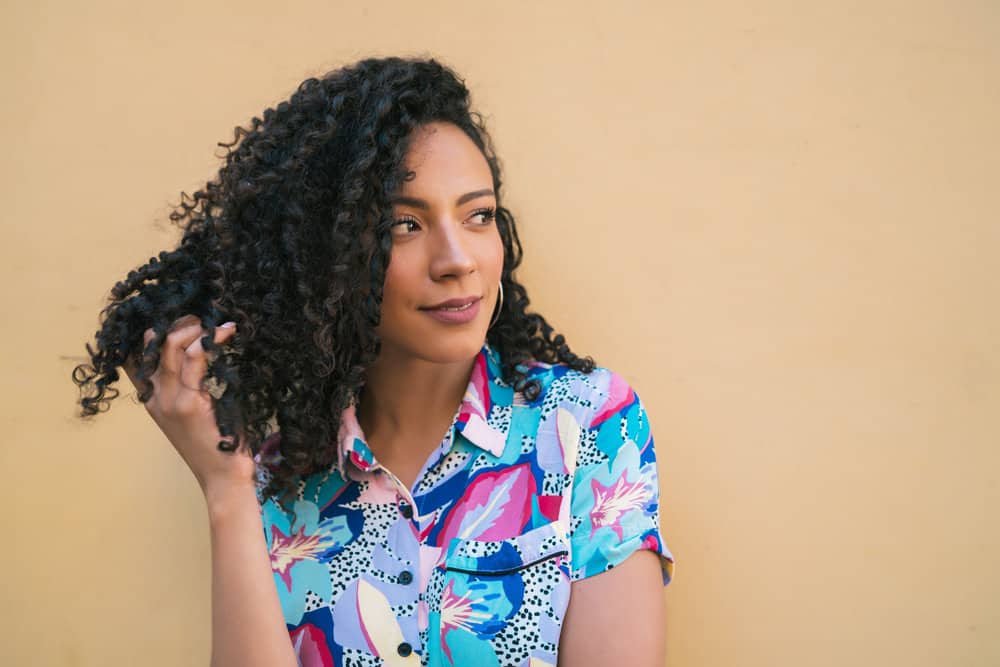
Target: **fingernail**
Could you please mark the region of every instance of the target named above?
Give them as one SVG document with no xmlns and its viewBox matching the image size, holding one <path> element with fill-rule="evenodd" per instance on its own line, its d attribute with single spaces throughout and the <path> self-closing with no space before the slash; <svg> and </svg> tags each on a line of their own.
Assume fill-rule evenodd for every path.
<svg viewBox="0 0 1000 667">
<path fill-rule="evenodd" d="M 226 322 L 220 325 L 221 328 L 232 328 L 236 326 L 235 322 L 229 321 Z"/>
</svg>

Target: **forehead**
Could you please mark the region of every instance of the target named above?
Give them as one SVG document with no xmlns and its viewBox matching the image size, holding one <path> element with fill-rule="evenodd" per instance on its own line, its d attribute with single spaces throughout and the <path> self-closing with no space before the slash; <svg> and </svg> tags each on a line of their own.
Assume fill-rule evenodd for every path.
<svg viewBox="0 0 1000 667">
<path fill-rule="evenodd" d="M 458 127 L 449 123 L 432 123 L 416 128 L 404 161 L 405 169 L 413 174 L 410 180 L 405 181 L 401 189 L 402 193 L 415 194 L 419 191 L 431 197 L 435 192 L 444 196 L 492 186 L 492 176 L 487 161 L 473 141 Z"/>
</svg>

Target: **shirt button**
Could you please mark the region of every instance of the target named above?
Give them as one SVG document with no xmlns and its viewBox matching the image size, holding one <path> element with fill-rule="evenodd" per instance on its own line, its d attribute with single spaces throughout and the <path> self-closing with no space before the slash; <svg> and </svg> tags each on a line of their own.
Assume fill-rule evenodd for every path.
<svg viewBox="0 0 1000 667">
<path fill-rule="evenodd" d="M 411 572 L 403 570 L 398 576 L 397 580 L 399 584 L 404 585 L 409 585 L 413 580 L 413 576 Z"/>
<path fill-rule="evenodd" d="M 404 518 L 408 519 L 412 519 L 413 515 L 413 509 L 411 505 L 404 503 L 400 505 L 400 510 Z"/>
<path fill-rule="evenodd" d="M 410 644 L 406 642 L 402 642 L 397 648 L 397 651 L 400 656 L 405 657 L 409 656 L 412 652 L 412 648 Z"/>
</svg>

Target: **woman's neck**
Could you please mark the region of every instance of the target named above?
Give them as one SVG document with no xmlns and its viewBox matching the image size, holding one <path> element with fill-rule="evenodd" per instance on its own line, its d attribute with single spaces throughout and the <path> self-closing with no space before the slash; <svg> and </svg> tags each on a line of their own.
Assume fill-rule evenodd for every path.
<svg viewBox="0 0 1000 667">
<path fill-rule="evenodd" d="M 390 467 L 387 461 L 416 459 L 421 463 L 440 442 L 464 396 L 475 361 L 471 359 L 452 363 L 433 363 L 412 356 L 395 354 L 383 348 L 377 361 L 367 370 L 366 379 L 358 405 L 358 419 L 366 440 L 377 460 Z"/>
</svg>

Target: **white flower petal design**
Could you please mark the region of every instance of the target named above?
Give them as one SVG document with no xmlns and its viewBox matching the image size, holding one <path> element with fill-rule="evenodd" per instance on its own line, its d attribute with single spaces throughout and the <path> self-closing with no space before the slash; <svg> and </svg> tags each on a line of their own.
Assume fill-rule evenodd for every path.
<svg viewBox="0 0 1000 667">
<path fill-rule="evenodd" d="M 381 658 L 384 665 L 392 667 L 419 667 L 421 658 L 415 653 L 411 653 L 405 657 L 399 655 L 397 649 L 404 640 L 402 631 L 385 595 L 362 577 L 358 581 L 358 609 L 362 626 L 377 656 Z"/>
</svg>

